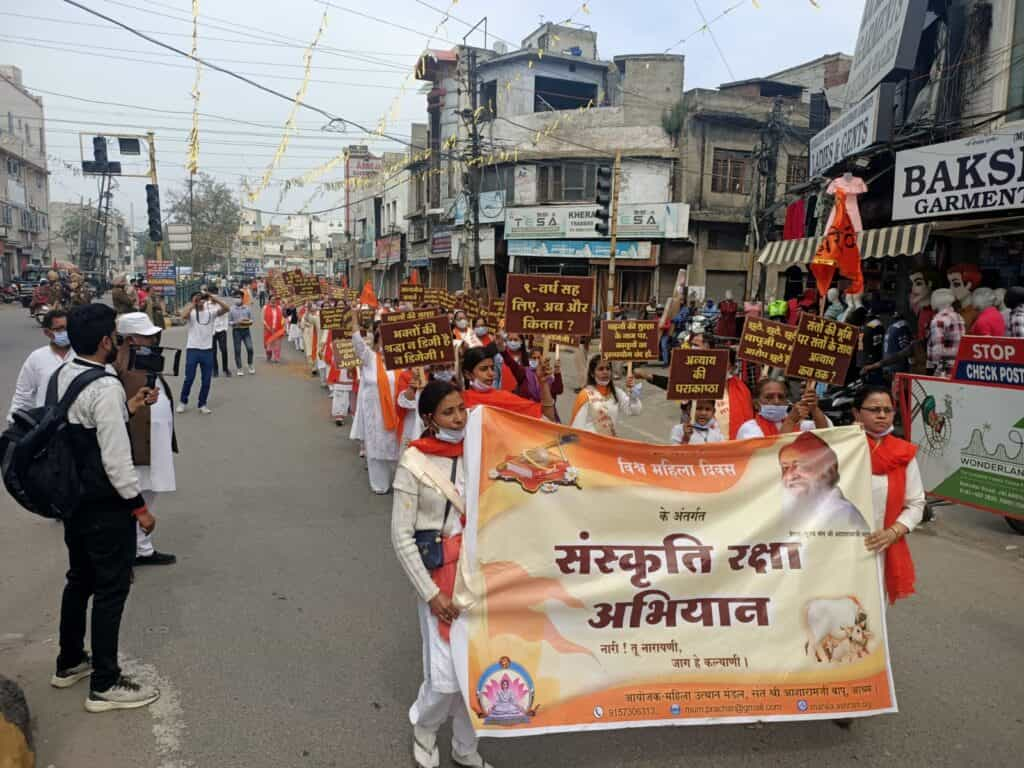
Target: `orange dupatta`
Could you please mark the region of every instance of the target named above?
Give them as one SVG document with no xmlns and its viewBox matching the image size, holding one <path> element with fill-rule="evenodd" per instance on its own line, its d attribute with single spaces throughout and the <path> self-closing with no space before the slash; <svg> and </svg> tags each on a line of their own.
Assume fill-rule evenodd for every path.
<svg viewBox="0 0 1024 768">
<path fill-rule="evenodd" d="M 902 511 L 905 497 L 907 464 L 914 459 L 917 449 L 915 445 L 889 434 L 878 443 L 868 436 L 873 475 L 887 475 L 888 486 L 884 519 L 884 525 L 888 528 L 894 524 Z M 915 569 L 905 537 L 901 537 L 886 550 L 884 576 L 888 598 L 891 603 L 914 594 Z"/>
</svg>

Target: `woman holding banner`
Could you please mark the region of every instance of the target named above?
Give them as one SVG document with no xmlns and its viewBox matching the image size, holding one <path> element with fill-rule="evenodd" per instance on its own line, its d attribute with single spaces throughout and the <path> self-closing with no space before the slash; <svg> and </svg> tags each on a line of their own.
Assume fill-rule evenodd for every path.
<svg viewBox="0 0 1024 768">
<path fill-rule="evenodd" d="M 535 418 L 545 417 L 551 421 L 555 420 L 554 398 L 551 393 L 546 368 L 540 386 L 540 401 L 535 401 L 518 396 L 495 386 L 495 371 L 494 360 L 489 351 L 481 347 L 475 347 L 464 352 L 462 360 L 462 369 L 465 380 L 465 402 L 467 407 L 473 407 L 477 405 L 488 405 Z"/>
<path fill-rule="evenodd" d="M 740 440 L 758 438 L 793 432 L 832 427 L 831 423 L 820 409 L 812 381 L 808 383 L 799 402 L 791 406 L 788 399 L 788 388 L 786 380 L 781 378 L 766 377 L 759 381 L 757 389 L 757 412 L 754 418 L 747 421 L 740 426 L 735 438 Z"/>
<path fill-rule="evenodd" d="M 891 604 L 914 593 L 914 567 L 905 537 L 922 522 L 925 505 L 925 492 L 916 459 L 916 446 L 892 435 L 895 408 L 891 393 L 885 387 L 869 387 L 855 396 L 853 408 L 855 420 L 863 426 L 870 450 L 872 473 L 873 531 L 864 541 L 868 551 L 884 555 L 884 573 L 886 592 Z"/>
<path fill-rule="evenodd" d="M 612 372 L 611 363 L 599 355 L 595 355 L 590 360 L 587 373 L 587 383 L 580 392 L 575 402 L 570 422 L 572 427 L 608 436 L 616 436 L 617 425 L 623 417 L 640 414 L 642 407 L 640 399 L 641 386 L 631 374 L 627 377 L 625 390 L 615 386 L 612 380 Z"/>
<path fill-rule="evenodd" d="M 359 312 L 352 312 L 352 339 L 355 352 L 361 364 L 359 370 L 359 389 L 357 399 L 357 410 L 351 437 L 362 442 L 367 462 L 369 482 L 372 491 L 379 495 L 387 494 L 390 490 L 396 462 L 399 456 L 401 429 L 403 425 L 395 399 L 395 374 L 385 370 L 382 355 L 379 351 L 380 337 L 378 329 L 373 332 L 373 349 L 368 346 L 360 333 Z"/>
<path fill-rule="evenodd" d="M 419 768 L 438 768 L 437 730 L 450 716 L 453 720 L 452 761 L 459 766 L 490 768 L 477 751 L 477 739 L 469 714 L 461 695 L 450 646 L 450 626 L 460 613 L 453 599 L 463 528 L 465 524 L 463 442 L 467 413 L 459 388 L 449 382 L 433 381 L 420 392 L 417 411 L 427 431 L 404 452 L 395 474 L 391 534 L 392 544 L 401 566 L 418 594 L 418 611 L 422 643 L 424 678 L 408 716 L 413 727 L 413 756 Z"/>
<path fill-rule="evenodd" d="M 483 346 L 481 339 L 476 335 L 475 330 L 470 328 L 468 316 L 464 310 L 459 309 L 454 312 L 452 326 L 454 340 L 460 341 L 468 348 L 473 348 Z"/>
</svg>

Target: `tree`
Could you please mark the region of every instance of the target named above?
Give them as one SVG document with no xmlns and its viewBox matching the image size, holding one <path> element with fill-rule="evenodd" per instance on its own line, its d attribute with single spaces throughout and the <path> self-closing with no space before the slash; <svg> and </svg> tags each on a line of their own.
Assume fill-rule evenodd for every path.
<svg viewBox="0 0 1024 768">
<path fill-rule="evenodd" d="M 197 273 L 204 271 L 211 263 L 224 262 L 228 259 L 232 242 L 236 236 L 241 219 L 241 209 L 230 188 L 225 184 L 204 173 L 200 173 L 194 180 L 191 204 L 188 186 L 181 190 L 171 190 L 169 197 L 169 219 L 172 223 L 183 224 L 192 223 L 192 267 Z"/>
</svg>

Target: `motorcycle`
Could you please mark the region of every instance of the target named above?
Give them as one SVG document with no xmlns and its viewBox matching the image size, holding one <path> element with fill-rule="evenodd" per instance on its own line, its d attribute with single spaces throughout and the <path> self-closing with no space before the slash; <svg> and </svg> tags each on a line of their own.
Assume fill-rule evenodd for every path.
<svg viewBox="0 0 1024 768">
<path fill-rule="evenodd" d="M 867 385 L 866 379 L 862 377 L 839 389 L 827 393 L 819 399 L 819 406 L 824 414 L 828 417 L 834 426 L 842 426 L 854 424 L 853 403 L 857 393 L 864 389 Z"/>
<path fill-rule="evenodd" d="M 18 291 L 13 284 L 5 285 L 0 292 L 0 299 L 3 303 L 8 304 L 13 303 L 20 300 L 20 296 Z"/>
</svg>

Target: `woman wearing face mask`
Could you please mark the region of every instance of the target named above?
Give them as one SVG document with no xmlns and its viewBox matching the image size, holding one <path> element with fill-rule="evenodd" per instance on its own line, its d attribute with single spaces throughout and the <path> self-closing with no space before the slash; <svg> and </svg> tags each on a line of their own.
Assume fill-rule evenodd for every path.
<svg viewBox="0 0 1024 768">
<path fill-rule="evenodd" d="M 496 344 L 500 354 L 502 364 L 501 387 L 523 398 L 541 402 L 540 355 L 537 356 L 538 363 L 533 363 L 533 357 L 525 338 L 519 334 L 509 334 L 507 340 L 500 337 Z M 557 397 L 563 390 L 560 371 L 556 382 L 549 382 L 553 396 Z"/>
<path fill-rule="evenodd" d="M 757 390 L 757 412 L 754 418 L 743 423 L 736 434 L 736 438 L 741 440 L 830 427 L 831 423 L 820 409 L 813 384 L 806 386 L 800 401 L 791 407 L 788 399 L 787 384 L 784 379 L 772 378 L 764 378 L 759 382 Z"/>
<path fill-rule="evenodd" d="M 455 311 L 453 318 L 453 336 L 457 341 L 461 341 L 468 348 L 482 347 L 483 345 L 481 341 L 470 327 L 468 316 L 464 310 L 459 309 Z"/>
<path fill-rule="evenodd" d="M 466 350 L 462 362 L 462 369 L 465 380 L 465 402 L 467 407 L 473 407 L 477 405 L 489 405 L 536 418 L 546 417 L 550 420 L 555 420 L 554 403 L 547 380 L 541 381 L 541 401 L 536 401 L 520 397 L 514 394 L 495 387 L 495 377 L 494 360 L 483 347 Z"/>
<path fill-rule="evenodd" d="M 864 427 L 870 451 L 872 470 L 872 495 L 874 518 L 874 532 L 864 539 L 867 550 L 880 555 L 884 553 L 884 573 L 886 590 L 890 603 L 914 593 L 915 572 L 906 537 L 922 521 L 925 505 L 925 495 L 916 457 L 916 446 L 892 435 L 895 408 L 891 393 L 885 387 L 869 387 L 855 396 L 853 410 L 855 421 Z"/>
<path fill-rule="evenodd" d="M 450 626 L 460 613 L 453 596 L 464 523 L 464 485 L 463 440 L 467 414 L 462 395 L 452 382 L 432 381 L 421 392 L 417 411 L 426 429 L 421 438 L 412 442 L 402 457 L 395 474 L 391 537 L 397 558 L 418 595 L 418 612 L 422 643 L 424 678 L 408 716 L 413 726 L 413 756 L 419 768 L 436 768 L 440 761 L 436 732 L 449 717 L 453 718 L 452 759 L 456 765 L 488 768 L 477 750 L 477 740 L 469 713 L 461 696 L 450 647 Z M 434 545 L 423 554 L 420 544 L 426 540 Z"/>
<path fill-rule="evenodd" d="M 575 401 L 570 426 L 604 435 L 615 437 L 619 421 L 625 416 L 638 415 L 643 407 L 640 400 L 641 385 L 631 375 L 627 378 L 625 391 L 613 385 L 611 364 L 599 355 L 595 355 L 589 362 L 586 383 Z"/>
<path fill-rule="evenodd" d="M 474 334 L 479 340 L 482 346 L 487 346 L 491 344 L 493 340 L 486 319 L 482 317 L 476 317 L 473 322 Z"/>
<path fill-rule="evenodd" d="M 360 333 L 358 313 L 353 312 L 352 338 L 355 352 L 361 363 L 359 370 L 359 389 L 357 399 L 357 413 L 353 426 L 351 438 L 362 441 L 367 461 L 370 488 L 375 493 L 381 495 L 388 493 L 398 458 L 404 419 L 396 402 L 395 387 L 395 374 L 385 370 L 382 356 L 379 351 L 380 339 L 378 331 L 373 332 L 373 349 L 367 344 Z"/>
</svg>

